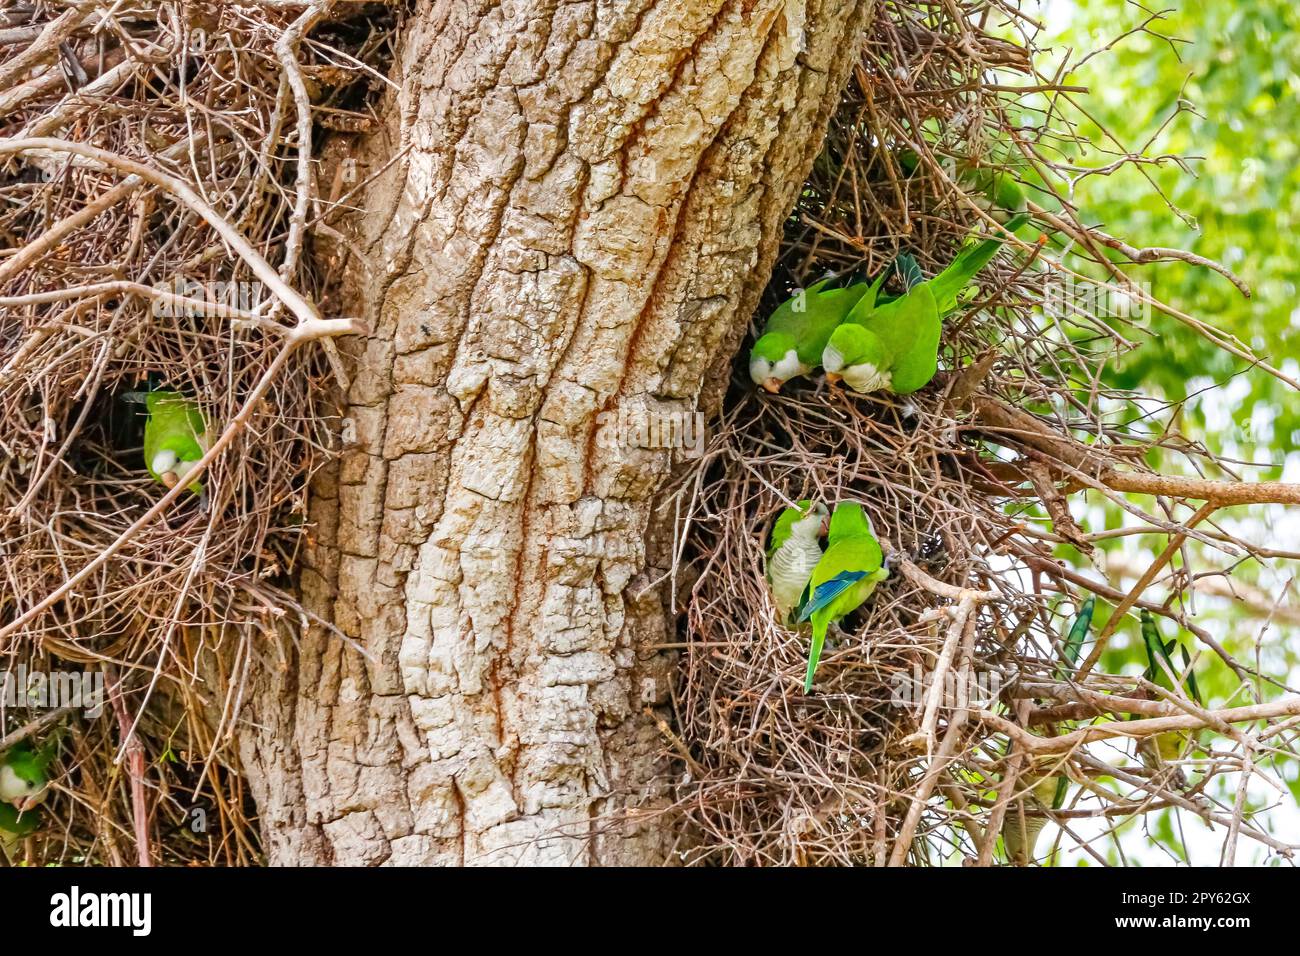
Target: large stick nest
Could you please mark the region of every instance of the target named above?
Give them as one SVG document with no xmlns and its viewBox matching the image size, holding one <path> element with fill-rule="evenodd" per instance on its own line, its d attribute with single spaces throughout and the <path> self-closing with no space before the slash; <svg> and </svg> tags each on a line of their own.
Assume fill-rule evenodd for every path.
<svg viewBox="0 0 1300 956">
<path fill-rule="evenodd" d="M 358 185 L 319 161 L 331 141 L 371 127 L 370 104 L 384 83 L 397 14 L 386 4 L 249 5 L 190 3 L 12 4 L 0 15 L 0 121 L 6 142 L 47 137 L 93 146 L 180 180 L 242 236 L 251 254 L 231 250 L 196 204 L 155 183 L 55 147 L 14 150 L 0 159 L 0 407 L 0 670 L 103 672 L 119 692 L 101 720 L 70 719 L 56 788 L 44 816 L 60 821 L 26 842 L 28 860 L 129 863 L 141 859 L 137 827 L 143 817 L 154 863 L 250 863 L 258 860 L 256 825 L 240 779 L 229 770 L 234 719 L 253 658 L 276 662 L 304 614 L 287 590 L 305 540 L 306 483 L 337 442 L 330 367 L 318 349 L 285 352 L 292 314 L 249 264 L 260 255 L 291 288 L 307 290 L 323 312 L 330 305 L 329 259 L 317 247 L 334 207 Z M 205 473 L 202 499 L 182 489 L 156 519 L 138 525 L 167 491 L 142 469 L 143 407 L 122 397 L 154 386 L 197 397 L 210 424 L 244 420 Z M 69 588 L 71 576 L 99 558 L 99 567 Z M 23 715 L 10 710 L 0 730 L 15 730 Z M 119 750 L 136 720 L 128 758 Z"/>
<path fill-rule="evenodd" d="M 344 374 L 328 346 L 295 347 L 344 329 L 323 325 L 344 245 L 329 223 L 358 187 L 330 147 L 371 127 L 400 14 L 398 3 L 27 3 L 0 11 L 0 670 L 103 674 L 107 719 L 0 711 L 0 748 L 63 734 L 44 826 L 11 854 L 32 863 L 257 863 L 256 820 L 229 747 L 252 664 L 275 667 L 304 616 L 289 591 L 305 539 L 306 482 L 336 448 L 332 384 Z M 1139 398 L 1102 387 L 1104 363 L 1144 340 L 1142 329 L 1083 310 L 1049 321 L 1036 306 L 1063 268 L 1060 248 L 1019 243 L 982 274 L 979 297 L 946 323 L 940 378 L 910 400 L 844 395 L 809 380 L 771 400 L 737 380 L 708 450 L 665 495 L 666 513 L 684 515 L 673 571 L 686 646 L 671 753 L 679 763 L 688 862 L 867 863 L 994 859 L 998 820 L 1023 808 L 1025 745 L 1093 720 L 1089 693 L 1142 697 L 1152 716 L 1174 707 L 1132 676 L 1060 677 L 1058 635 L 1086 593 L 1120 606 L 1127 595 L 1059 558 L 1066 547 L 1086 559 L 1090 538 L 1070 517 L 1066 495 L 1090 487 L 1159 532 L 1213 545 L 1223 537 L 1203 514 L 1191 518 L 1199 489 L 1151 475 L 1142 456 L 1154 445 L 1185 456 L 1189 476 L 1218 468 L 1200 448 L 1130 410 Z M 761 318 L 797 284 L 860 263 L 876 272 L 902 250 L 937 272 L 971 230 L 993 224 L 954 180 L 952 159 L 1005 166 L 1037 187 L 1035 223 L 1098 265 L 1096 275 L 1124 288 L 1123 257 L 1140 252 L 1087 226 L 1067 200 L 1077 137 L 1052 107 L 1061 91 L 1034 70 L 1033 27 L 1004 2 L 980 7 L 882 2 L 860 65 L 793 216 Z M 764 580 L 763 536 L 778 509 L 804 496 L 863 500 L 893 555 L 895 573 L 826 653 L 814 695 L 801 694 L 806 638 L 775 624 Z M 1213 767 L 1186 792 L 1105 742 L 1066 751 L 1072 799 L 1053 819 L 1116 819 L 1172 805 L 1218 820 L 1275 853 L 1291 849 L 1205 793 L 1212 776 L 1241 769 L 1247 739 L 1219 737 Z M 198 397 L 220 435 L 199 499 L 181 487 L 168 493 L 142 469 L 140 409 L 121 399 L 155 383 Z M 895 692 L 937 668 L 998 674 L 1003 693 L 977 707 L 899 706 Z M 1134 599 L 1226 655 L 1179 603 L 1150 604 L 1136 588 Z M 1252 748 L 1294 747 L 1267 722 L 1252 729 Z M 1258 699 L 1251 666 L 1232 661 L 1246 703 Z M 1249 350 L 1188 318 L 1198 332 L 1241 357 Z M 904 144 L 919 152 L 921 170 L 907 175 L 895 159 Z"/>
<path fill-rule="evenodd" d="M 1037 226 L 1054 236 L 1047 244 L 1010 243 L 980 275 L 976 298 L 946 320 L 938 378 L 910 397 L 843 392 L 815 376 L 791 382 L 778 397 L 756 391 L 741 367 L 705 456 L 685 469 L 663 508 L 680 519 L 674 567 L 684 652 L 675 755 L 683 777 L 677 810 L 689 820 L 683 860 L 727 864 L 988 864 L 1009 859 L 996 838 L 1004 822 L 1042 818 L 1047 808 L 1027 798 L 1033 782 L 1047 772 L 1069 778 L 1070 794 L 1036 853 L 1041 861 L 1059 844 L 1101 860 L 1112 828 L 1148 812 L 1176 806 L 1286 857 L 1295 849 L 1211 794 L 1217 775 L 1242 770 L 1244 739 L 1215 739 L 1190 788 L 1180 785 L 1174 767 L 1147 768 L 1123 738 L 1031 756 L 1012 736 L 1034 743 L 1113 718 L 1094 694 L 1136 699 L 1149 716 L 1184 713 L 1140 677 L 1105 674 L 1100 664 L 1062 670 L 1062 638 L 1087 596 L 1134 613 L 1116 628 L 1136 633 L 1138 609 L 1153 612 L 1167 637 L 1184 628 L 1201 640 L 1200 653 L 1221 655 L 1242 679 L 1239 703 L 1258 701 L 1249 666 L 1234 661 L 1178 600 L 1159 604 L 1115 588 L 1088 567 L 1099 541 L 1071 515 L 1070 496 L 1082 490 L 1124 509 L 1151 532 L 1214 542 L 1220 537 L 1189 529 L 1214 509 L 1196 511 L 1206 494 L 1196 483 L 1155 476 L 1146 463 L 1157 446 L 1184 461 L 1186 476 L 1216 472 L 1208 452 L 1166 428 L 1162 404 L 1103 387 L 1105 365 L 1134 347 L 1157 347 L 1141 323 L 1085 306 L 1048 316 L 1042 304 L 1090 260 L 1096 280 L 1140 298 L 1103 246 L 1116 247 L 1063 198 L 1080 168 L 1066 112 L 1043 108 L 1069 92 L 1035 71 L 1034 25 L 1003 4 L 957 21 L 936 4 L 885 3 L 787 230 L 780 261 L 754 328 L 778 302 L 827 273 L 862 266 L 875 275 L 902 250 L 916 256 L 929 276 L 942 269 L 971 230 L 990 231 L 991 220 L 953 175 L 959 164 L 1001 167 L 1027 185 Z M 895 571 L 825 651 L 812 695 L 802 693 L 809 633 L 779 625 L 764 578 L 764 549 L 772 520 L 781 509 L 802 498 L 863 501 Z M 1294 753 L 1294 735 L 1263 727 L 1264 746 Z M 1237 501 L 1294 501 L 1294 488 L 1273 497 L 1245 484 Z M 897 160 L 904 148 L 921 154 L 920 171 L 909 175 Z M 1100 609 L 1091 637 L 1105 633 Z"/>
</svg>

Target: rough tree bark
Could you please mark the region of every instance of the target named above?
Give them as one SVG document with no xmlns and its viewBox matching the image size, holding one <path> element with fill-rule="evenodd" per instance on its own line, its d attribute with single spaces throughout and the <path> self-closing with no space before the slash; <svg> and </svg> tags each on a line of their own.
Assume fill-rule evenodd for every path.
<svg viewBox="0 0 1300 956">
<path fill-rule="evenodd" d="M 670 452 L 627 444 L 618 422 L 665 420 L 695 411 L 703 386 L 715 396 L 772 265 L 782 227 L 855 57 L 871 0 L 642 0 L 628 2 L 425 0 L 411 17 L 401 40 L 383 131 L 362 144 L 359 174 L 372 177 L 352 226 L 356 248 L 344 280 L 346 300 L 374 331 L 355 351 L 342 460 L 312 490 L 316 541 L 301 585 L 306 605 L 369 652 L 366 660 L 323 627 L 303 635 L 287 669 L 267 668 L 254 688 L 241 749 L 261 815 L 269 860 L 282 864 L 658 863 L 670 858 L 674 838 L 646 812 L 665 801 L 661 739 L 645 708 L 665 702 L 672 658 L 648 648 L 664 635 L 665 618 L 647 566 L 645 541 L 655 493 L 671 468 Z"/>
</svg>

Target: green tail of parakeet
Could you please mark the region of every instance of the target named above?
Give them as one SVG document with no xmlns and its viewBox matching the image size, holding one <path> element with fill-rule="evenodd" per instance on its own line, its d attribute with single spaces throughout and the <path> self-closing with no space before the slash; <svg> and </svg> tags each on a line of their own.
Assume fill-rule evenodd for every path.
<svg viewBox="0 0 1300 956">
<path fill-rule="evenodd" d="M 976 241 L 968 242 L 949 265 L 940 273 L 928 282 L 931 288 L 941 316 L 945 316 L 956 307 L 959 295 L 982 269 L 990 262 L 1004 242 L 1001 238 L 991 237 Z M 1017 226 L 1022 223 L 1023 219 L 1011 221 Z M 1013 231 L 1012 223 L 1008 223 L 1008 230 Z"/>
<path fill-rule="evenodd" d="M 1064 680 L 1074 669 L 1078 662 L 1082 649 L 1088 638 L 1095 609 L 1096 601 L 1095 597 L 1089 596 L 1082 604 L 1062 645 L 1062 654 L 1068 669 L 1057 667 L 1057 677 Z"/>
<path fill-rule="evenodd" d="M 1199 706 L 1203 704 L 1187 647 L 1181 647 L 1182 667 L 1175 664 L 1172 655 L 1178 644 L 1177 640 L 1164 641 L 1150 612 L 1144 609 L 1140 612 L 1141 632 L 1148 663 L 1145 675 L 1147 680 L 1167 690 L 1173 690 L 1177 680 L 1180 693 L 1184 693 Z M 1194 740 L 1190 731 L 1170 731 L 1140 740 L 1137 748 L 1139 757 L 1149 769 L 1158 770 L 1183 757 Z M 1180 768 L 1174 768 L 1173 780 L 1178 787 L 1185 787 L 1188 783 Z"/>
<path fill-rule="evenodd" d="M 879 582 L 888 577 L 888 571 L 883 568 L 882 550 L 872 531 L 869 521 L 861 505 L 853 502 L 842 502 L 834 509 L 829 528 L 828 547 L 815 568 L 809 583 L 809 599 L 799 613 L 799 622 L 812 620 L 813 632 L 804 687 L 804 693 L 811 693 L 814 677 L 829 627 L 849 614 L 868 599 Z"/>
</svg>

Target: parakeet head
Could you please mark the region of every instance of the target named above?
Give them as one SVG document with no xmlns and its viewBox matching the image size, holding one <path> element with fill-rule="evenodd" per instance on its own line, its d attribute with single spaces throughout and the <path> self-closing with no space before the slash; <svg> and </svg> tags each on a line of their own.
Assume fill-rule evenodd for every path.
<svg viewBox="0 0 1300 956">
<path fill-rule="evenodd" d="M 772 393 L 777 393 L 785 382 L 794 377 L 807 373 L 812 370 L 799 360 L 795 339 L 788 333 L 772 332 L 764 335 L 757 340 L 751 350 L 749 367 L 751 378 L 755 384 Z"/>
<path fill-rule="evenodd" d="M 0 763 L 0 799 L 14 806 L 20 811 L 30 810 L 42 802 L 48 793 L 48 781 L 45 771 L 46 757 L 20 745 L 10 750 Z"/>
<path fill-rule="evenodd" d="M 820 537 L 827 534 L 830 514 L 829 510 L 825 504 L 807 499 L 798 502 L 802 517 L 795 521 L 795 526 L 803 533 Z"/>
<path fill-rule="evenodd" d="M 875 536 L 870 518 L 865 509 L 860 503 L 853 501 L 842 501 L 837 504 L 828 526 L 831 543 L 850 537 L 865 535 Z"/>
<path fill-rule="evenodd" d="M 827 533 L 829 518 L 829 511 L 825 504 L 808 499 L 797 501 L 796 507 L 786 507 L 778 517 L 773 528 L 772 537 L 773 541 L 782 541 L 788 539 L 792 534 L 802 537 L 819 537 Z"/>
<path fill-rule="evenodd" d="M 828 381 L 834 384 L 842 379 L 856 392 L 867 392 L 886 387 L 889 383 L 889 356 L 881 339 L 874 333 L 862 326 L 845 322 L 834 330 L 823 352 L 823 363 Z"/>
</svg>

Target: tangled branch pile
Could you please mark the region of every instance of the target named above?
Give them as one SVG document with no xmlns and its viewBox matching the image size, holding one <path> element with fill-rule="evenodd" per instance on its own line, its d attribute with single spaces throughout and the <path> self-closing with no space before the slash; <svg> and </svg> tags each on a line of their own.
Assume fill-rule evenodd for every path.
<svg viewBox="0 0 1300 956">
<path fill-rule="evenodd" d="M 284 589 L 303 542 L 306 481 L 329 453 L 331 368 L 320 349 L 296 347 L 353 326 L 324 318 L 291 290 L 310 290 L 323 310 L 330 302 L 329 250 L 312 249 L 308 230 L 328 236 L 330 213 L 357 185 L 330 155 L 330 143 L 370 126 L 369 104 L 382 85 L 397 13 L 384 3 L 299 4 L 35 2 L 0 10 L 0 504 L 0 670 L 12 673 L 103 672 L 116 720 L 69 721 L 57 790 L 44 809 L 60 823 L 28 841 L 23 856 L 39 862 L 255 862 L 258 837 L 240 781 L 223 762 L 243 679 L 254 655 L 273 656 L 303 613 Z M 216 423 L 201 497 L 180 486 L 168 492 L 142 469 L 143 407 L 123 401 L 124 393 L 162 387 L 199 397 L 207 421 Z M 0 728 L 6 746 L 29 732 L 9 709 Z M 143 798 L 145 760 L 159 793 Z"/>
<path fill-rule="evenodd" d="M 1228 653 L 1177 599 L 1194 578 L 1186 558 L 1166 602 L 1149 601 L 1145 589 L 1190 543 L 1266 557 L 1213 525 L 1220 506 L 1300 500 L 1293 487 L 1187 477 L 1225 473 L 1208 451 L 1165 428 L 1159 404 L 1103 388 L 1103 367 L 1130 348 L 1153 347 L 1142 324 L 1080 308 L 1049 316 L 1040 306 L 1083 263 L 1136 302 L 1148 298 L 1125 277 L 1125 261 L 1197 257 L 1132 247 L 1091 227 L 1071 202 L 1078 140 L 1067 119 L 1075 91 L 1035 72 L 1034 25 L 1009 3 L 956 5 L 881 2 L 862 61 L 792 220 L 767 307 L 820 273 L 863 265 L 874 274 L 905 250 L 933 275 L 989 214 L 961 191 L 952 160 L 1007 168 L 1032 188 L 1034 223 L 1051 241 L 1013 243 L 981 276 L 980 296 L 946 324 L 941 378 L 911 399 L 849 395 L 809 381 L 770 399 L 737 382 L 708 451 L 665 497 L 685 517 L 675 578 L 684 586 L 686 649 L 675 745 L 685 773 L 679 808 L 692 823 L 691 862 L 818 863 L 993 861 L 1006 818 L 1053 818 L 1069 843 L 1095 854 L 1096 832 L 1077 828 L 1177 806 L 1285 857 L 1295 848 L 1247 817 L 1243 786 L 1223 805 L 1215 780 L 1229 773 L 1249 779 L 1272 754 L 1295 751 L 1296 698 Z M 276 655 L 305 613 L 286 590 L 304 540 L 305 484 L 330 452 L 336 365 L 328 337 L 356 326 L 326 318 L 338 248 L 322 248 L 333 215 L 360 186 L 330 146 L 371 126 L 370 104 L 383 83 L 399 5 L 382 3 L 29 2 L 0 10 L 0 671 L 103 674 L 110 720 L 48 719 L 26 725 L 0 701 L 0 748 L 61 733 L 58 785 L 43 811 L 52 822 L 11 854 L 30 862 L 252 863 L 260 858 L 253 811 L 225 751 L 252 660 Z M 793 499 L 863 500 L 892 557 L 894 573 L 826 653 L 813 695 L 801 694 L 807 639 L 774 623 L 761 547 L 773 514 Z M 1106 674 L 1103 650 L 1142 608 L 1189 634 L 1241 679 L 1234 698 L 1213 712 L 1135 675 Z M 204 494 L 158 485 L 142 466 L 142 415 L 123 395 L 158 386 L 199 397 L 214 433 L 200 473 Z M 1163 551 L 1126 591 L 1080 568 L 1111 531 L 1090 531 L 1070 511 L 1083 492 L 1129 515 L 1124 533 L 1158 535 Z M 1125 738 L 1200 726 L 1203 748 L 1173 766 L 1146 767 L 1126 751 Z M 1088 595 L 1108 604 L 1078 664 L 1064 666 L 1060 636 Z M 1237 341 L 1159 303 L 1150 303 L 1265 374 L 1277 373 Z M 946 673 L 992 678 L 993 697 L 958 701 L 943 693 Z M 1041 777 L 1069 779 L 1067 803 L 1047 808 L 1030 795 Z M 1151 448 L 1186 459 L 1178 474 L 1156 475 L 1146 462 Z M 896 161 L 903 146 L 919 156 L 915 172 Z"/>
<path fill-rule="evenodd" d="M 1091 227 L 1070 201 L 1083 167 L 1070 118 L 1082 92 L 1036 72 L 1035 23 L 1007 4 L 977 5 L 960 21 L 938 4 L 882 3 L 855 77 L 792 219 L 763 316 L 796 287 L 861 264 L 875 276 L 900 252 L 911 252 L 930 276 L 942 269 L 971 229 L 991 229 L 990 216 L 959 184 L 954 164 L 1004 168 L 1030 189 L 1033 222 L 1045 241 L 1010 243 L 979 278 L 979 295 L 946 321 L 939 378 L 907 399 L 879 392 L 860 396 L 805 378 L 772 397 L 737 379 L 709 449 L 668 495 L 664 507 L 681 515 L 677 570 L 685 642 L 678 750 L 684 780 L 678 805 L 698 842 L 683 859 L 724 864 L 918 864 L 1046 859 L 1052 847 L 1006 850 L 997 835 L 1050 818 L 1060 829 L 1052 842 L 1102 861 L 1114 829 L 1137 816 L 1173 806 L 1224 829 L 1232 860 L 1238 839 L 1290 859 L 1296 847 L 1247 813 L 1246 784 L 1272 756 L 1295 753 L 1300 696 L 1229 653 L 1191 617 L 1185 597 L 1195 578 L 1187 543 L 1265 560 L 1260 549 L 1213 526 L 1218 508 L 1249 503 L 1300 503 L 1297 486 L 1236 481 L 1205 449 L 1175 433 L 1162 402 L 1105 388 L 1104 367 L 1132 348 L 1160 348 L 1134 310 L 1110 314 L 1093 304 L 1119 301 L 1160 310 L 1238 356 L 1254 358 L 1243 344 L 1148 297 L 1126 274 L 1126 262 L 1178 257 L 1240 280 L 1218 266 L 1173 250 L 1138 250 Z M 895 570 L 824 655 L 812 695 L 802 694 L 809 635 L 778 625 L 764 578 L 764 545 L 775 514 L 802 498 L 863 501 Z M 1167 640 L 1183 630 L 1194 636 L 1193 672 L 1217 655 L 1241 683 L 1214 712 L 1137 674 L 1105 673 L 1106 651 L 1116 633 L 1135 635 L 1144 609 Z M 1101 574 L 1100 541 L 1133 533 L 1157 536 L 1158 559 L 1120 589 Z M 1138 759 L 1137 742 L 1197 728 L 1201 743 L 1171 762 Z M 1073 661 L 1061 641 L 1089 597 L 1099 606 L 1080 660 Z M 1087 500 L 1126 515 L 1122 529 L 1089 529 L 1079 517 Z M 1152 601 L 1146 589 L 1181 554 L 1184 564 L 1165 601 Z M 1185 464 L 1158 475 L 1147 464 L 1156 448 Z M 1081 303 L 1067 292 L 1075 284 L 1114 292 Z M 915 174 L 898 162 L 904 149 L 921 156 Z M 1063 778 L 1067 797 L 1054 808 L 1050 791 Z M 1105 164 L 1137 161 L 1119 147 Z"/>
</svg>

